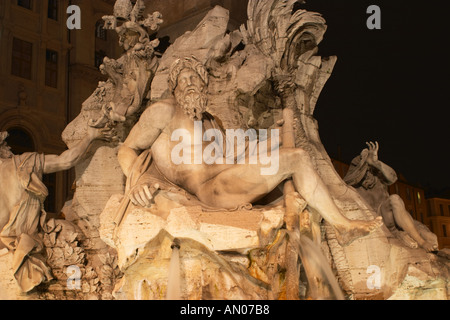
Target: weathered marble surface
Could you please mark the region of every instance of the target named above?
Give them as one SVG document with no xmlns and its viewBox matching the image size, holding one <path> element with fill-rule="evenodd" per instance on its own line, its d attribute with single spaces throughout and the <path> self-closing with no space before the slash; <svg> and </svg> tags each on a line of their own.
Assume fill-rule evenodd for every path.
<svg viewBox="0 0 450 320">
<path fill-rule="evenodd" d="M 225 288 L 214 293 L 207 291 L 211 298 L 243 299 L 254 298 L 267 299 L 267 291 L 262 284 L 251 286 L 252 291 L 238 283 L 242 281 L 259 282 L 254 278 L 247 276 L 245 270 L 251 265 L 247 255 L 252 250 L 268 246 L 275 236 L 274 231 L 282 227 L 284 210 L 281 206 L 268 209 L 208 212 L 197 206 L 183 206 L 173 200 L 174 196 L 166 193 L 159 193 L 155 200 L 155 204 L 149 210 L 134 206 L 128 212 L 120 226 L 116 228 L 114 219 L 123 196 L 117 195 L 112 197 L 100 217 L 101 222 L 100 235 L 104 241 L 118 251 L 118 265 L 124 274 L 124 277 L 114 293 L 117 298 L 130 299 L 130 287 L 144 285 L 140 276 L 145 275 L 145 290 L 150 290 L 154 298 L 164 298 L 168 277 L 168 266 L 171 254 L 170 247 L 174 238 L 181 239 L 181 257 L 185 279 L 194 279 L 194 284 L 187 280 L 183 293 L 186 299 L 198 299 L 200 295 L 207 294 L 192 288 L 206 287 L 205 282 L 200 286 L 199 282 L 211 277 L 210 271 L 218 272 L 224 268 L 239 268 L 227 276 L 232 278 L 238 276 L 242 279 L 232 285 L 240 287 L 238 296 L 231 288 Z M 231 262 L 217 255 L 216 252 L 228 252 L 237 262 Z M 209 280 L 220 282 L 221 287 L 229 285 L 221 277 Z M 207 283 L 208 288 L 217 287 L 218 283 Z M 160 296 L 154 296 L 157 286 Z M 150 264 L 149 255 L 153 257 Z M 143 260 L 148 263 L 143 265 Z"/>
<path fill-rule="evenodd" d="M 64 209 L 67 225 L 50 237 L 46 246 L 54 257 L 56 279 L 41 296 L 21 296 L 12 286 L 7 267 L 10 255 L 0 256 L 0 294 L 6 294 L 6 299 L 59 299 L 166 299 L 169 267 L 173 254 L 172 246 L 176 237 L 180 242 L 181 297 L 187 299 L 286 299 L 286 285 L 283 281 L 288 239 L 284 222 L 285 209 L 281 206 L 274 206 L 235 211 L 214 211 L 202 209 L 199 205 L 188 205 L 180 194 L 162 190 L 155 198 L 155 203 L 149 210 L 131 206 L 119 227 L 114 222 L 125 188 L 125 178 L 117 159 L 119 143 L 95 143 L 87 158 L 76 168 L 76 191 L 74 199 Z M 295 107 L 292 119 L 295 131 L 295 144 L 308 152 L 318 173 L 326 183 L 340 210 L 350 219 L 372 220 L 375 214 L 354 188 L 346 185 L 336 172 L 321 142 L 318 125 L 313 115 L 319 96 L 337 61 L 336 57 L 324 58 L 317 56 L 317 48 L 326 30 L 325 21 L 317 14 L 307 14 L 303 9 L 293 13 L 294 1 L 270 0 L 266 1 L 250 0 L 249 5 L 249 21 L 239 30 L 227 31 L 228 13 L 225 8 L 215 7 L 196 28 L 181 37 L 159 59 L 150 90 L 140 106 L 142 110 L 149 103 L 168 97 L 167 78 L 172 61 L 192 54 L 207 66 L 210 75 L 208 112 L 220 119 L 225 128 L 274 128 L 283 125 L 282 110 L 287 98 Z M 297 207 L 302 236 L 314 234 L 346 297 L 352 299 L 449 299 L 449 253 L 443 250 L 437 255 L 427 253 L 423 250 L 407 248 L 384 227 L 346 247 L 340 246 L 332 228 L 305 209 L 306 205 Z M 110 109 L 104 107 L 117 98 L 116 86 L 110 81 L 102 84 L 84 104 L 80 116 L 66 128 L 63 137 L 69 148 L 84 136 L 89 120 L 111 120 Z M 81 290 L 67 291 L 65 269 L 69 262 L 79 266 L 82 274 Z M 135 114 L 114 125 L 120 141 L 124 141 L 139 115 Z M 277 85 L 286 78 L 295 83 L 295 89 L 289 97 L 281 97 Z M 372 266 L 380 268 L 380 288 L 370 288 L 368 270 Z M 302 298 L 307 298 L 306 283 L 300 280 Z M 61 232 L 66 235 L 64 241 L 57 242 Z M 132 91 L 128 88 L 125 96 L 129 98 Z"/>
</svg>

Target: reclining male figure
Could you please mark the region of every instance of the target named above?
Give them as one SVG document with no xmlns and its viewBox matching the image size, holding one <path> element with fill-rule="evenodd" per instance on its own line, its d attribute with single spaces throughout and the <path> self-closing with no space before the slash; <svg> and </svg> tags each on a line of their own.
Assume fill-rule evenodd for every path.
<svg viewBox="0 0 450 320">
<path fill-rule="evenodd" d="M 211 117 L 206 111 L 206 90 L 208 83 L 208 75 L 205 67 L 194 58 L 184 58 L 176 61 L 171 67 L 169 79 L 169 89 L 174 93 L 174 98 L 161 101 L 152 105 L 144 112 L 119 151 L 119 161 L 126 176 L 130 176 L 133 165 L 138 157 L 143 151 L 151 149 L 152 160 L 158 169 L 169 181 L 196 196 L 200 201 L 209 206 L 228 209 L 236 208 L 244 204 L 253 203 L 267 195 L 285 180 L 292 178 L 297 192 L 306 200 L 310 208 L 316 211 L 335 228 L 339 242 L 345 245 L 360 237 L 367 235 L 382 225 L 381 218 L 370 221 L 350 220 L 343 215 L 334 202 L 327 187 L 316 171 L 308 153 L 301 149 L 279 148 L 279 171 L 272 175 L 261 175 L 262 164 L 246 164 L 240 165 L 223 163 L 205 164 L 175 164 L 171 156 L 173 149 L 180 143 L 172 138 L 174 132 L 184 130 L 194 137 L 196 125 L 201 121 L 204 125 Z M 153 198 L 150 185 L 144 183 L 133 187 L 129 196 L 132 203 L 143 207 L 150 206 Z M 199 146 L 191 145 L 192 157 Z M 211 143 L 202 142 L 201 151 Z"/>
</svg>

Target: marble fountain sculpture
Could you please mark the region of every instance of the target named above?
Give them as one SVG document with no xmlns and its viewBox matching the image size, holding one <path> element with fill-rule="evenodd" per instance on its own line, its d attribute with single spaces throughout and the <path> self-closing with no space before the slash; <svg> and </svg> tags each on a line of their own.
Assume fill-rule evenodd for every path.
<svg viewBox="0 0 450 320">
<path fill-rule="evenodd" d="M 369 202 L 352 186 L 345 183 L 336 172 L 321 142 L 314 112 L 320 94 L 332 73 L 337 57 L 318 57 L 318 47 L 327 29 L 325 21 L 320 14 L 294 8 L 295 0 L 248 1 L 248 22 L 238 30 L 228 31 L 229 12 L 219 5 L 210 11 L 195 29 L 178 38 L 162 55 L 155 52 L 159 42 L 154 36 L 163 20 L 158 12 L 144 17 L 144 1 L 117 0 L 113 15 L 104 17 L 106 28 L 116 30 L 125 53 L 117 60 L 106 58 L 100 69 L 108 77 L 83 104 L 81 114 L 64 130 L 63 139 L 71 152 L 88 139 L 90 148 L 81 150 L 72 165 L 76 167 L 76 189 L 74 198 L 63 208 L 65 220 L 45 220 L 38 201 L 35 216 L 42 219 L 29 235 L 23 227 L 17 238 L 39 237 L 40 260 L 46 272 L 28 287 L 21 287 L 17 271 L 17 246 L 4 247 L 0 261 L 0 298 L 13 299 L 263 299 L 267 300 L 326 299 L 447 299 L 449 294 L 449 260 L 445 252 L 428 252 L 436 248 L 407 245 L 392 228 L 387 228 Z M 24 176 L 39 179 L 32 169 Z"/>
</svg>

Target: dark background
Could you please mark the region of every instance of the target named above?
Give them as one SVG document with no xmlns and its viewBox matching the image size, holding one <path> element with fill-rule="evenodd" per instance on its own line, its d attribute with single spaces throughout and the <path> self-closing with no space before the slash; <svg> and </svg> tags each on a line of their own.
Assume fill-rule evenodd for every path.
<svg viewBox="0 0 450 320">
<path fill-rule="evenodd" d="M 378 141 L 380 145 L 379 158 L 405 177 L 408 182 L 424 187 L 429 196 L 437 196 L 450 187 L 449 160 L 450 121 L 448 109 L 449 77 L 449 22 L 450 14 L 448 2 L 435 0 L 423 2 L 398 0 L 384 1 L 379 0 L 367 1 L 309 0 L 303 8 L 321 13 L 327 21 L 328 29 L 324 41 L 319 45 L 321 57 L 338 56 L 337 65 L 319 100 L 315 116 L 319 122 L 321 138 L 330 156 L 348 163 L 364 149 L 366 141 Z M 381 9 L 382 30 L 369 30 L 366 24 L 370 14 L 365 13 L 370 5 L 378 5 Z"/>
</svg>

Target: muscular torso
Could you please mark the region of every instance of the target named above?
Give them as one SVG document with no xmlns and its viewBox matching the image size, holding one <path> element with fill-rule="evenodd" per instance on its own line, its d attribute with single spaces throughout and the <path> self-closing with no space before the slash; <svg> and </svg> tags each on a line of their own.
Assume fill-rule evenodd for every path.
<svg viewBox="0 0 450 320">
<path fill-rule="evenodd" d="M 166 113 L 171 114 L 170 118 L 166 119 L 166 123 L 161 130 L 159 135 L 151 146 L 153 160 L 160 171 L 168 180 L 195 195 L 205 182 L 210 180 L 231 166 L 226 164 L 206 164 L 202 156 L 205 149 L 212 142 L 204 142 L 202 137 L 195 137 L 195 130 L 194 122 L 179 108 L 175 104 L 173 100 L 166 100 L 163 108 Z M 175 164 L 172 158 L 172 150 L 181 144 L 186 144 L 188 148 L 183 150 L 190 150 L 190 163 Z M 177 141 L 171 141 L 172 135 L 177 130 L 187 130 L 190 134 L 191 139 L 189 141 L 189 134 Z M 194 157 L 195 149 L 200 143 L 201 147 L 201 154 L 198 156 L 202 163 L 200 164 L 194 164 Z M 145 116 L 139 121 L 143 122 L 152 120 Z M 203 125 L 202 133 L 205 133 L 206 129 Z M 141 124 L 141 128 L 145 128 L 145 124 Z M 180 152 L 180 156 L 186 155 Z M 139 136 L 137 134 L 134 139 Z"/>
</svg>

